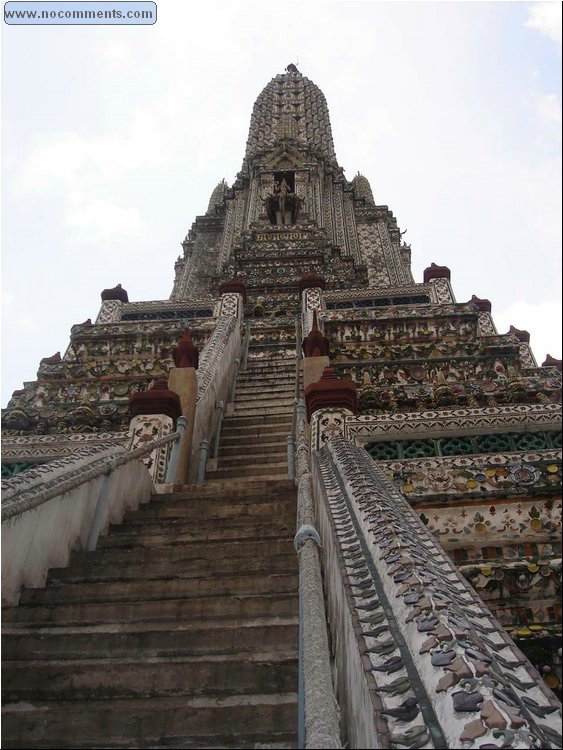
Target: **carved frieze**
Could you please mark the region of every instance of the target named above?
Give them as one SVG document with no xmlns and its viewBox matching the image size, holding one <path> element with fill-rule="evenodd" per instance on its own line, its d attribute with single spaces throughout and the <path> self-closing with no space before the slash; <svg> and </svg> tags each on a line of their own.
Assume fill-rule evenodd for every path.
<svg viewBox="0 0 563 750">
<path fill-rule="evenodd" d="M 440 435 L 469 433 L 473 431 L 481 432 L 490 429 L 505 430 L 533 424 L 536 429 L 560 429 L 562 410 L 560 404 L 530 405 L 519 404 L 517 405 L 477 408 L 458 408 L 372 415 L 347 416 L 344 427 L 344 435 L 360 445 L 379 435 L 397 436 L 407 434 Z"/>
<path fill-rule="evenodd" d="M 378 462 L 395 485 L 412 501 L 427 497 L 450 496 L 458 503 L 482 495 L 504 495 L 519 491 L 524 493 L 561 492 L 561 451 L 536 451 L 518 453 L 481 455 L 439 456 L 428 458 Z"/>
</svg>

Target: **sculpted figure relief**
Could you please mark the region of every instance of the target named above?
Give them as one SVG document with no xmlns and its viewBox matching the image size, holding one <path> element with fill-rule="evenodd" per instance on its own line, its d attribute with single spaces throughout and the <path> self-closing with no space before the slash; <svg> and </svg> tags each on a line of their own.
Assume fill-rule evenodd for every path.
<svg viewBox="0 0 563 750">
<path fill-rule="evenodd" d="M 280 180 L 275 180 L 272 192 L 267 197 L 262 199 L 265 204 L 266 212 L 272 224 L 287 226 L 295 224 L 298 216 L 301 200 L 297 194 L 291 191 L 290 187 L 284 177 Z"/>
</svg>

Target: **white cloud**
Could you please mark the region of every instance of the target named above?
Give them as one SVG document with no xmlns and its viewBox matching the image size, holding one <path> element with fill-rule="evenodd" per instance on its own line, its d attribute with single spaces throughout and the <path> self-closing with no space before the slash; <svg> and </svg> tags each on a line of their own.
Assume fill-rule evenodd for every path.
<svg viewBox="0 0 563 750">
<path fill-rule="evenodd" d="M 21 195 L 29 191 L 36 195 L 59 193 L 63 222 L 77 231 L 77 240 L 96 242 L 110 237 L 115 240 L 128 240 L 142 231 L 143 223 L 138 207 L 124 204 L 131 192 L 128 186 L 136 182 L 135 176 L 138 172 L 145 173 L 147 169 L 158 168 L 171 161 L 173 154 L 161 125 L 153 114 L 138 111 L 131 121 L 115 132 L 91 136 L 70 132 L 37 136 L 29 152 L 16 171 L 15 186 Z"/>
<path fill-rule="evenodd" d="M 535 29 L 552 40 L 561 48 L 562 42 L 562 4 L 557 0 L 545 2 L 539 2 L 532 4 L 529 8 L 529 14 L 524 26 Z"/>
<path fill-rule="evenodd" d="M 132 238 L 140 234 L 143 224 L 138 208 L 120 206 L 113 200 L 96 197 L 85 202 L 83 197 L 79 202 L 70 199 L 65 218 L 67 225 L 78 230 L 78 239 L 82 242 L 93 241 L 115 241 L 116 237 L 123 239 Z"/>
<path fill-rule="evenodd" d="M 120 73 L 123 74 L 123 65 L 130 69 L 133 63 L 133 56 L 130 44 L 121 39 L 109 39 L 104 41 L 101 50 L 101 56 L 104 61 L 119 69 Z"/>
<path fill-rule="evenodd" d="M 562 121 L 562 116 L 561 103 L 556 94 L 550 93 L 538 95 L 536 107 L 539 123 L 550 128 L 560 128 Z"/>
</svg>

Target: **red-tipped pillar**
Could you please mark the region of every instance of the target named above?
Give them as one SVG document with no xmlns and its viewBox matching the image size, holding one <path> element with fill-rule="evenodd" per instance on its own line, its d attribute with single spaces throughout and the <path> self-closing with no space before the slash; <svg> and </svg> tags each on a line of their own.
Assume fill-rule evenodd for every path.
<svg viewBox="0 0 563 750">
<path fill-rule="evenodd" d="M 354 415 L 357 411 L 357 392 L 355 384 L 351 381 L 338 378 L 332 368 L 326 366 L 319 381 L 312 383 L 306 387 L 304 393 L 308 419 L 311 425 L 311 446 L 313 450 L 317 450 L 334 437 L 344 434 L 346 418 Z"/>
<path fill-rule="evenodd" d="M 186 484 L 188 480 L 193 431 L 194 427 L 198 385 L 196 372 L 199 360 L 199 352 L 194 344 L 188 326 L 184 332 L 177 346 L 172 352 L 176 367 L 169 370 L 168 387 L 179 395 L 181 404 L 182 414 L 187 420 L 187 424 L 180 448 L 176 475 L 174 483 L 178 485 Z"/>
</svg>

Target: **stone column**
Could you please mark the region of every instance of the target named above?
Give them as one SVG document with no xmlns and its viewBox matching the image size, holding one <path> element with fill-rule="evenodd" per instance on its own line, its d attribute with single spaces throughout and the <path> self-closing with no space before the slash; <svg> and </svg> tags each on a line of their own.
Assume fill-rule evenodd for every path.
<svg viewBox="0 0 563 750">
<path fill-rule="evenodd" d="M 178 395 L 181 407 L 181 413 L 187 420 L 186 429 L 180 445 L 176 475 L 174 483 L 180 485 L 188 483 L 189 468 L 198 389 L 198 382 L 196 372 L 199 361 L 199 354 L 191 338 L 191 334 L 187 326 L 177 348 L 172 351 L 176 367 L 170 369 L 168 379 L 168 387 Z"/>
<path fill-rule="evenodd" d="M 158 381 L 147 391 L 132 393 L 129 404 L 131 416 L 130 431 L 132 439 L 130 450 L 141 447 L 147 443 L 166 436 L 174 431 L 175 423 L 181 412 L 180 400 L 177 394 L 167 389 L 167 382 L 163 379 Z M 155 484 L 165 482 L 167 466 L 171 445 L 165 445 L 154 450 L 149 456 L 142 460 L 148 467 Z"/>
<path fill-rule="evenodd" d="M 450 282 L 451 273 L 449 268 L 445 266 L 440 266 L 432 262 L 431 265 L 424 270 L 423 275 L 423 282 L 430 285 L 432 289 L 433 302 L 440 304 L 450 304 L 456 302 Z"/>
<path fill-rule="evenodd" d="M 102 304 L 95 323 L 100 324 L 118 322 L 121 317 L 123 306 L 129 302 L 127 291 L 121 287 L 121 284 L 117 284 L 116 287 L 109 289 L 104 289 L 101 293 Z"/>
<path fill-rule="evenodd" d="M 304 339 L 302 344 L 304 353 L 303 370 L 304 388 L 320 380 L 324 370 L 330 366 L 329 353 L 329 339 L 321 333 L 318 326 L 317 317 L 317 310 L 313 308 L 313 317 L 312 328 Z"/>
<path fill-rule="evenodd" d="M 186 419 L 186 429 L 180 445 L 176 475 L 173 483 L 179 485 L 188 483 L 189 461 L 191 451 L 193 430 L 194 426 L 198 385 L 196 371 L 194 367 L 174 367 L 169 370 L 168 387 L 178 394 L 181 405 L 181 413 Z"/>
<path fill-rule="evenodd" d="M 333 438 L 344 435 L 346 417 L 354 415 L 357 411 L 357 392 L 355 384 L 351 381 L 339 379 L 331 368 L 326 367 L 319 381 L 306 387 L 304 393 L 308 419 L 311 426 L 311 450 L 316 451 Z"/>
<path fill-rule="evenodd" d="M 247 292 L 245 283 L 240 279 L 232 279 L 234 280 L 224 281 L 219 284 L 219 290 L 221 297 L 216 313 L 217 317 L 231 316 L 241 318 L 243 310 L 243 306 L 247 298 Z"/>
<path fill-rule="evenodd" d="M 475 295 L 474 294 L 468 302 L 478 309 L 478 315 L 477 332 L 479 336 L 484 336 L 497 335 L 497 331 L 491 315 L 492 306 L 490 301 L 484 298 L 480 298 Z"/>
<path fill-rule="evenodd" d="M 302 313 L 301 315 L 302 331 L 304 336 L 311 330 L 313 317 L 313 309 L 319 311 L 323 309 L 323 298 L 322 293 L 326 286 L 326 280 L 321 276 L 314 274 L 307 274 L 299 280 L 299 292 L 301 300 Z M 321 330 L 322 328 L 322 320 L 321 322 Z"/>
<path fill-rule="evenodd" d="M 507 334 L 514 336 L 519 341 L 519 351 L 521 363 L 524 368 L 535 368 L 538 366 L 530 346 L 530 335 L 528 331 L 518 329 L 511 325 Z"/>
</svg>

